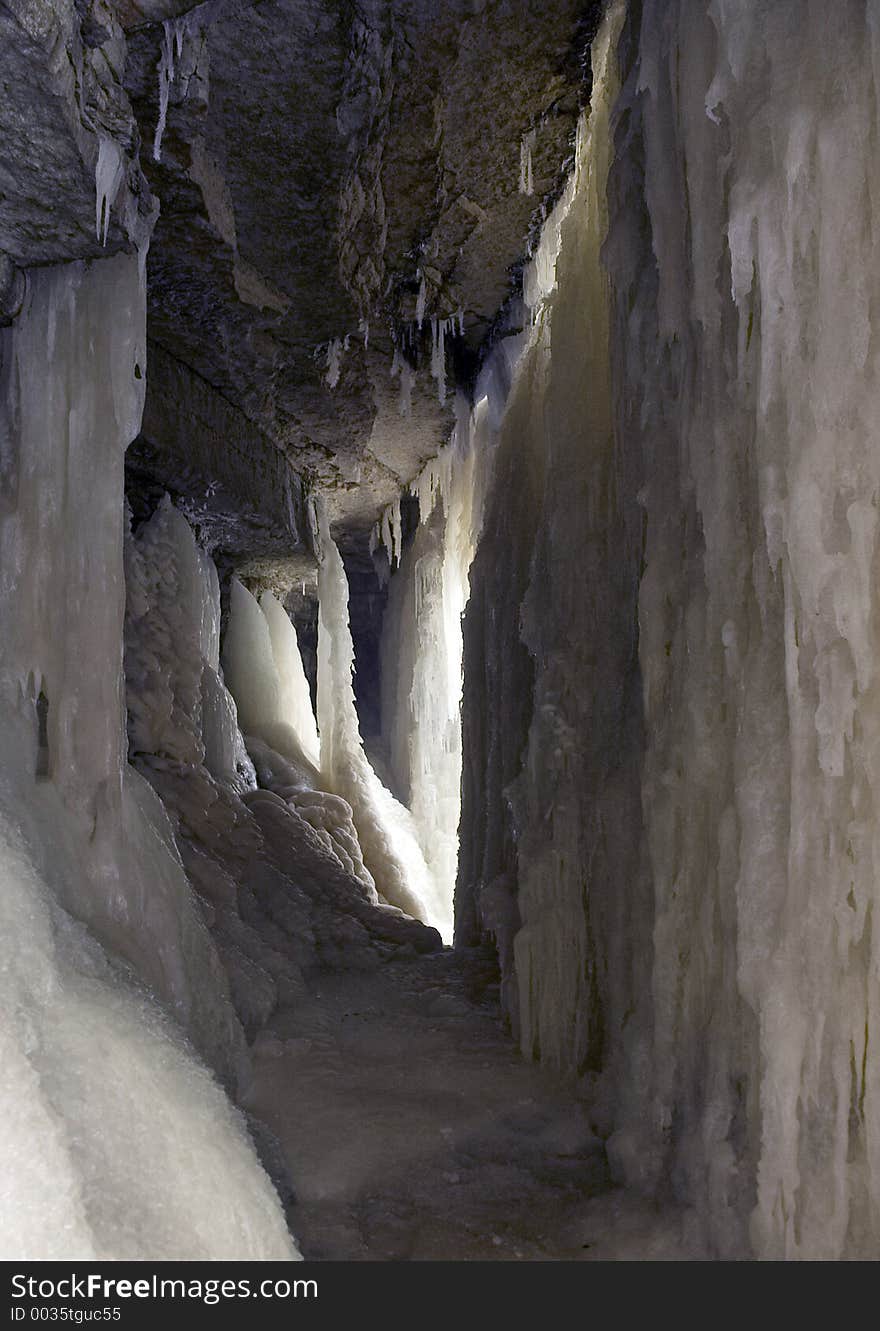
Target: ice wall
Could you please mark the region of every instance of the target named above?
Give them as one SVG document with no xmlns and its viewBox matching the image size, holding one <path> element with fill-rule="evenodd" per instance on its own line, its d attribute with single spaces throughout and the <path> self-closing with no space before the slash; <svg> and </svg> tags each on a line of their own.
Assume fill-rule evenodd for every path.
<svg viewBox="0 0 880 1331">
<path fill-rule="evenodd" d="M 279 1204 L 237 1116 L 191 1045 L 233 1086 L 243 1070 L 244 1040 L 219 959 L 182 867 L 165 809 L 144 780 L 127 766 L 123 666 L 123 453 L 140 426 L 145 370 L 145 289 L 138 255 L 30 271 L 26 307 L 11 328 L 0 330 L 0 624 L 0 852 L 3 880 L 2 1009 L 5 1188 L 0 1209 L 0 1233 L 7 1258 L 293 1257 Z M 232 1182 L 219 1215 L 213 1186 L 220 1160 L 232 1165 Z"/>
<path fill-rule="evenodd" d="M 619 168 L 623 185 L 643 177 L 653 259 L 620 242 L 615 352 L 629 401 L 628 442 L 645 454 L 646 567 L 639 602 L 646 724 L 651 736 L 643 789 L 655 892 L 656 1117 L 680 1124 L 673 1167 L 722 1232 L 725 1205 L 751 1208 L 749 1237 L 762 1256 L 823 1258 L 875 1255 L 880 1229 L 880 1088 L 871 1048 L 880 997 L 873 918 L 878 888 L 877 656 L 878 348 L 872 325 L 878 295 L 878 25 L 875 5 L 784 2 L 766 8 L 646 4 L 640 33 L 641 59 L 630 88 L 641 141 L 628 143 Z M 641 328 L 622 318 L 647 263 L 656 264 L 656 294 L 638 300 Z"/>
<path fill-rule="evenodd" d="M 878 883 L 876 698 L 878 530 L 877 347 L 871 322 L 877 305 L 878 29 L 873 5 L 671 3 L 647 0 L 627 17 L 613 4 L 593 49 L 594 93 L 569 191 L 548 221 L 524 288 L 533 328 L 507 400 L 465 621 L 464 802 L 458 917 L 464 938 L 491 927 L 499 899 L 507 903 L 517 998 L 507 997 L 526 1052 L 585 1077 L 619 1177 L 689 1202 L 717 1254 L 817 1258 L 875 1256 L 880 1229 L 880 1090 L 871 1045 L 880 993 L 872 922 Z"/>
<path fill-rule="evenodd" d="M 501 342 L 485 372 L 489 427 L 496 430 L 492 474 L 483 506 L 482 533 L 470 576 L 471 598 L 465 615 L 464 768 L 457 926 L 463 942 L 490 931 L 498 942 L 505 1002 L 526 1054 L 595 1077 L 623 1054 L 607 1047 L 606 1030 L 619 1034 L 635 999 L 638 948 L 651 942 L 645 920 L 650 908 L 639 866 L 638 686 L 634 583 L 628 579 L 627 548 L 632 535 L 619 484 L 621 464 L 612 426 L 609 351 L 609 290 L 599 255 L 607 227 L 606 185 L 610 154 L 608 122 L 617 89 L 615 48 L 623 17 L 622 5 L 613 5 L 593 46 L 594 85 L 590 114 L 579 126 L 573 175 L 546 223 L 523 280 L 524 332 Z M 627 504 L 635 510 L 634 483 Z"/>
</svg>

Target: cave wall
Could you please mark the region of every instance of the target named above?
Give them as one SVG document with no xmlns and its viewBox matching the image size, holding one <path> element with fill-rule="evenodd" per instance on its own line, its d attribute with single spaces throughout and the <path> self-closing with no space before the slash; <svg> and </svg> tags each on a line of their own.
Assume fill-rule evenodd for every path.
<svg viewBox="0 0 880 1331">
<path fill-rule="evenodd" d="M 522 923 L 514 939 L 516 1000 L 509 1003 L 525 1052 L 587 1079 L 618 1177 L 689 1202 L 720 1255 L 829 1258 L 870 1254 L 878 1234 L 877 1065 L 870 1052 L 879 994 L 872 924 L 876 890 L 877 561 L 876 336 L 877 29 L 870 4 L 780 4 L 768 8 L 648 3 L 632 6 L 596 83 L 577 195 L 563 224 L 556 290 L 540 314 L 546 326 L 522 361 L 499 436 L 499 455 L 465 621 L 465 775 L 458 919 L 492 931 L 479 902 L 498 872 L 514 890 Z"/>
</svg>

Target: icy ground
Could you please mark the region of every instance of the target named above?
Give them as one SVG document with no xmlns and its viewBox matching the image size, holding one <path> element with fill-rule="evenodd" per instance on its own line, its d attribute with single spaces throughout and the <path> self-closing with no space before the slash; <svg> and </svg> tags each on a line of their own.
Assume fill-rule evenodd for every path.
<svg viewBox="0 0 880 1331">
<path fill-rule="evenodd" d="M 289 1217 L 306 1260 L 589 1260 L 699 1257 L 685 1214 L 658 1212 L 612 1189 L 603 1144 L 591 1131 L 588 1113 L 570 1091 L 536 1066 L 525 1063 L 504 1031 L 480 953 L 457 955 L 448 952 L 390 963 L 370 972 L 345 971 L 318 978 L 295 1010 L 280 1010 L 255 1042 L 255 1077 L 246 1104 L 270 1125 L 281 1141 L 298 1195 Z"/>
</svg>

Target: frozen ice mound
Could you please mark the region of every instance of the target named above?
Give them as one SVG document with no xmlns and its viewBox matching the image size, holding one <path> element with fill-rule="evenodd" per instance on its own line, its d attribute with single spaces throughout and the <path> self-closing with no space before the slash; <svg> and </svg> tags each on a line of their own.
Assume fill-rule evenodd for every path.
<svg viewBox="0 0 880 1331">
<path fill-rule="evenodd" d="M 240 1114 L 149 994 L 105 952 L 83 926 L 53 901 L 19 836 L 0 813 L 0 951 L 0 1003 L 2 1007 L 0 1082 L 4 1128 L 4 1186 L 0 1217 L 0 1252 L 5 1260 L 287 1260 L 297 1257 L 272 1186 L 261 1168 Z"/>
</svg>

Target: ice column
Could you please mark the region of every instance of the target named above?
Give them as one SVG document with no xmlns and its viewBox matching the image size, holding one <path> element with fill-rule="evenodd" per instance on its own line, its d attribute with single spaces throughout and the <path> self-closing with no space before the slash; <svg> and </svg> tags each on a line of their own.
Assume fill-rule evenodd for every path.
<svg viewBox="0 0 880 1331">
<path fill-rule="evenodd" d="M 451 911 L 426 864 L 412 816 L 382 784 L 366 757 L 361 739 L 352 684 L 354 654 L 348 618 L 348 586 L 344 567 L 322 509 L 318 506 L 315 517 L 319 562 L 318 716 L 321 741 L 322 776 L 327 787 L 350 803 L 365 862 L 375 879 L 379 893 L 389 903 L 438 928 L 447 940 L 451 941 Z"/>
<path fill-rule="evenodd" d="M 236 700 L 241 726 L 246 734 L 258 737 L 290 760 L 298 763 L 315 786 L 320 758 L 318 735 L 307 682 L 294 627 L 280 603 L 268 592 L 258 602 L 236 578 L 230 586 L 230 615 L 223 648 L 223 662 L 225 677 Z"/>
</svg>

